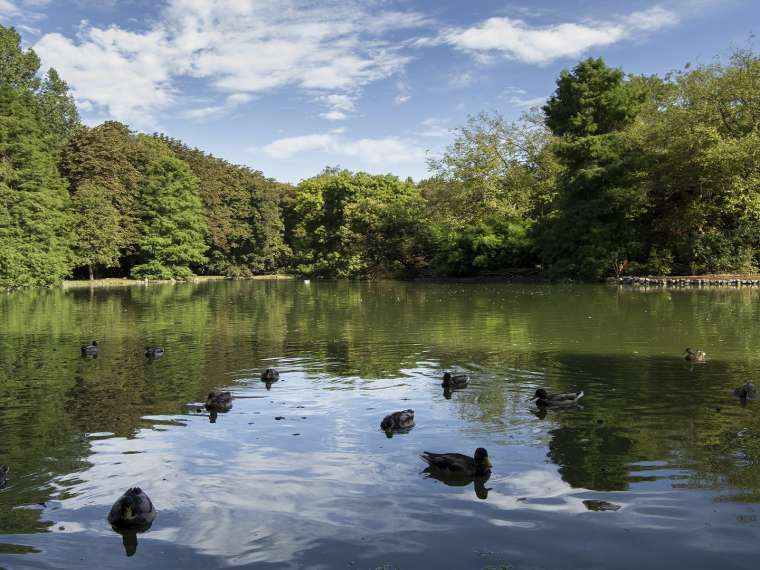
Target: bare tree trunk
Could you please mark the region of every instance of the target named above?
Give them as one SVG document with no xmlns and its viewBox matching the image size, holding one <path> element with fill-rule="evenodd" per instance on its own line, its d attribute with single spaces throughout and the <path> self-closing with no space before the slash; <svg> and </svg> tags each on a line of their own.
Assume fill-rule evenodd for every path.
<svg viewBox="0 0 760 570">
<path fill-rule="evenodd" d="M 94 276 L 93 265 L 91 264 L 88 265 L 89 273 L 89 277 L 90 281 L 92 281 L 94 280 Z"/>
</svg>

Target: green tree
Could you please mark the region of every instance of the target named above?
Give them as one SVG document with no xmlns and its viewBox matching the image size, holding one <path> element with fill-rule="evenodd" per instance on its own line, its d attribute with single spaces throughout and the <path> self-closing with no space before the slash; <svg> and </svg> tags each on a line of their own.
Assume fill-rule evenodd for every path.
<svg viewBox="0 0 760 570">
<path fill-rule="evenodd" d="M 75 240 L 74 249 L 76 256 L 76 264 L 87 266 L 90 279 L 94 279 L 96 266 L 117 267 L 119 263 L 120 247 L 122 241 L 119 213 L 113 204 L 108 191 L 89 182 L 85 182 L 78 188 L 71 201 L 75 217 Z"/>
<path fill-rule="evenodd" d="M 21 38 L 15 28 L 0 26 L 0 86 L 7 86 L 13 89 L 35 92 L 40 83 L 37 75 L 40 65 L 40 60 L 32 48 L 25 51 L 21 49 Z"/>
<path fill-rule="evenodd" d="M 81 125 L 78 112 L 73 99 L 69 94 L 67 83 L 61 79 L 55 69 L 50 68 L 41 84 L 37 97 L 42 123 L 53 136 L 59 146 L 63 146 L 66 142 Z"/>
<path fill-rule="evenodd" d="M 204 255 L 206 250 L 205 237 L 207 229 L 202 217 L 202 205 L 198 193 L 198 181 L 186 163 L 176 158 L 164 157 L 147 166 L 145 183 L 141 193 L 143 214 L 141 234 L 138 244 L 141 263 L 132 268 L 132 275 L 139 278 L 148 277 L 164 279 L 173 278 L 186 278 L 192 276 L 191 266 L 203 264 L 207 259 Z"/>
<path fill-rule="evenodd" d="M 555 215 L 548 219 L 541 236 L 541 251 L 543 259 L 554 273 L 596 279 L 613 272 L 619 273 L 641 251 L 641 239 L 637 227 L 648 206 L 645 190 L 637 182 L 636 173 L 642 171 L 638 160 L 643 156 L 634 139 L 628 136 L 625 130 L 637 115 L 643 103 L 643 94 L 637 82 L 626 81 L 622 70 L 610 68 L 600 59 L 588 59 L 579 63 L 571 72 L 563 71 L 557 82 L 557 90 L 544 107 L 547 125 L 558 138 L 553 149 L 563 169 L 558 189 Z"/>
<path fill-rule="evenodd" d="M 244 277 L 277 269 L 290 251 L 284 240 L 284 226 L 279 204 L 280 184 L 264 176 L 261 172 L 230 163 L 196 149 L 191 149 L 179 141 L 162 136 L 157 137 L 170 148 L 177 157 L 187 162 L 199 182 L 199 193 L 203 203 L 203 216 L 208 227 L 207 242 L 209 247 L 206 271 L 239 277 Z"/>
<path fill-rule="evenodd" d="M 326 169 L 323 173 L 313 178 L 302 181 L 297 188 L 294 209 L 299 218 L 293 234 L 299 263 L 297 269 L 303 273 L 320 276 L 343 277 L 369 276 L 390 271 L 415 272 L 420 262 L 415 243 L 422 225 L 414 220 L 422 212 L 418 189 L 410 182 L 403 182 L 393 175 L 372 175 L 365 173 L 352 173 L 346 170 Z"/>
<path fill-rule="evenodd" d="M 0 286 L 9 287 L 53 284 L 69 274 L 71 270 L 71 249 L 72 239 L 66 182 L 57 171 L 55 145 L 40 123 L 34 98 L 29 92 L 17 91 L 6 85 L 0 88 Z"/>
<path fill-rule="evenodd" d="M 649 159 L 641 177 L 651 203 L 651 213 L 646 223 L 653 252 L 670 259 L 675 271 L 692 273 L 737 271 L 754 273 L 760 264 L 760 58 L 750 50 L 736 50 L 727 62 L 700 66 L 648 81 L 649 101 L 634 132 Z"/>
<path fill-rule="evenodd" d="M 140 210 L 140 187 L 144 177 L 140 169 L 143 165 L 138 159 L 138 147 L 135 138 L 126 126 L 117 122 L 109 121 L 92 128 L 83 128 L 74 133 L 63 150 L 60 166 L 61 171 L 68 180 L 73 193 L 86 182 L 100 188 L 107 194 L 118 213 L 120 229 L 118 243 L 120 263 L 123 269 L 128 270 L 129 260 L 136 250 L 136 243 L 139 236 Z"/>
</svg>

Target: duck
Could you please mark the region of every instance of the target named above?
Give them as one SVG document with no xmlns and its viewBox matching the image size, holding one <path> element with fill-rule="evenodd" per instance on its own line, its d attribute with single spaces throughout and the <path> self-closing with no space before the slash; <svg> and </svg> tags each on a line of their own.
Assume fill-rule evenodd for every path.
<svg viewBox="0 0 760 570">
<path fill-rule="evenodd" d="M 152 360 L 157 360 L 164 356 L 165 352 L 164 348 L 156 346 L 157 347 L 146 347 L 145 352 L 145 357 Z"/>
<path fill-rule="evenodd" d="M 99 348 L 97 340 L 92 340 L 90 345 L 84 345 L 80 347 L 80 352 L 82 357 L 96 357 L 99 352 Z"/>
<path fill-rule="evenodd" d="M 437 470 L 439 474 L 444 473 L 450 475 L 464 477 L 483 477 L 491 473 L 492 466 L 485 448 L 480 447 L 476 449 L 473 457 L 458 453 L 439 453 L 423 452 L 420 456 L 429 466 L 432 470 Z"/>
<path fill-rule="evenodd" d="M 462 388 L 466 387 L 470 379 L 469 375 L 462 373 L 457 373 L 453 374 L 447 371 L 443 376 L 443 380 L 441 385 L 445 388 Z"/>
<path fill-rule="evenodd" d="M 686 348 L 684 352 L 685 356 L 685 360 L 695 362 L 705 362 L 706 356 L 706 352 L 699 350 L 693 350 L 690 348 Z"/>
<path fill-rule="evenodd" d="M 384 417 L 381 423 L 381 429 L 385 431 L 400 430 L 408 429 L 414 426 L 414 416 L 415 412 L 411 409 L 406 409 L 408 410 L 399 411 L 392 413 Z"/>
<path fill-rule="evenodd" d="M 753 400 L 757 398 L 757 392 L 756 388 L 753 383 L 748 382 L 737 388 L 734 391 L 734 395 L 739 398 L 743 400 L 747 400 L 748 399 Z"/>
<path fill-rule="evenodd" d="M 152 523 L 156 515 L 155 507 L 147 495 L 138 487 L 132 487 L 127 490 L 113 505 L 108 515 L 108 522 L 115 527 L 140 528 L 147 529 Z"/>
<path fill-rule="evenodd" d="M 581 389 L 575 392 L 567 393 L 549 394 L 543 387 L 536 390 L 533 400 L 538 407 L 563 406 L 572 406 L 577 404 L 580 399 L 584 396 L 584 392 Z"/>
<path fill-rule="evenodd" d="M 232 397 L 230 392 L 226 391 L 211 391 L 208 395 L 205 406 L 208 411 L 225 412 L 229 410 L 232 406 Z"/>
<path fill-rule="evenodd" d="M 275 382 L 279 380 L 279 373 L 276 369 L 272 368 L 268 368 L 261 373 L 261 380 L 268 383 Z"/>
<path fill-rule="evenodd" d="M 4 487 L 6 485 L 7 481 L 7 476 L 9 472 L 9 466 L 4 464 L 0 465 L 0 488 Z"/>
</svg>

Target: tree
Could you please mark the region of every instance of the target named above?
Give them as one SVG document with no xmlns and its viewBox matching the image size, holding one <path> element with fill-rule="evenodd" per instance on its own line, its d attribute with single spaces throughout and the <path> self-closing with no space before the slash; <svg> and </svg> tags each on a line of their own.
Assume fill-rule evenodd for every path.
<svg viewBox="0 0 760 570">
<path fill-rule="evenodd" d="M 67 212 L 68 198 L 66 183 L 57 171 L 55 146 L 40 124 L 33 95 L 24 91 L 15 91 L 7 85 L 0 87 L 0 287 L 54 284 L 71 272 L 71 219 Z"/>
<path fill-rule="evenodd" d="M 525 114 L 520 121 L 509 123 L 501 115 L 483 113 L 468 118 L 466 125 L 454 130 L 455 139 L 440 158 L 429 159 L 429 167 L 441 184 L 431 184 L 425 194 L 435 213 L 463 223 L 472 223 L 498 212 L 533 220 L 545 216 L 555 195 L 558 166 L 548 147 L 553 138 L 540 117 L 533 114 Z"/>
<path fill-rule="evenodd" d="M 669 259 L 675 271 L 692 273 L 713 272 L 755 272 L 760 264 L 760 115 L 760 57 L 749 50 L 736 50 L 725 64 L 718 63 L 685 70 L 648 83 L 651 95 L 635 131 L 650 158 L 642 177 L 651 203 L 651 214 L 647 220 L 651 249 L 657 254 L 649 264 L 653 264 L 657 256 Z"/>
<path fill-rule="evenodd" d="M 543 108 L 547 125 L 558 138 L 553 149 L 564 170 L 558 187 L 557 210 L 541 231 L 541 252 L 544 260 L 554 273 L 596 279 L 609 273 L 622 271 L 632 258 L 641 253 L 641 238 L 637 231 L 640 219 L 646 212 L 647 202 L 646 193 L 636 181 L 636 173 L 641 171 L 639 160 L 643 155 L 625 131 L 637 115 L 643 102 L 643 94 L 636 82 L 625 81 L 623 71 L 607 67 L 601 59 L 588 59 L 581 62 L 570 72 L 564 70 L 557 82 L 557 90 Z"/>
<path fill-rule="evenodd" d="M 203 264 L 207 259 L 204 255 L 207 248 L 205 242 L 206 226 L 202 218 L 202 204 L 198 195 L 197 180 L 186 163 L 174 157 L 162 157 L 149 165 L 146 171 L 146 180 L 141 192 L 141 199 L 143 210 L 141 233 L 138 244 L 141 263 L 132 268 L 132 275 L 139 278 L 148 277 L 163 279 L 176 278 L 186 278 L 192 276 L 191 266 Z"/>
<path fill-rule="evenodd" d="M 50 68 L 41 84 L 37 98 L 42 122 L 57 142 L 59 146 L 63 146 L 66 142 L 81 125 L 78 112 L 73 99 L 69 94 L 67 83 L 61 79 L 55 69 Z"/>
<path fill-rule="evenodd" d="M 414 243 L 422 226 L 414 220 L 422 211 L 418 189 L 409 182 L 403 182 L 393 175 L 373 175 L 329 168 L 316 177 L 302 181 L 297 187 L 294 209 L 300 220 L 294 230 L 294 244 L 298 253 L 298 270 L 306 274 L 341 278 L 373 275 L 389 271 L 414 271 L 419 262 Z"/>
<path fill-rule="evenodd" d="M 77 265 L 84 265 L 88 267 L 90 280 L 94 279 L 94 266 L 101 265 L 108 267 L 117 267 L 119 263 L 120 247 L 122 240 L 119 213 L 113 204 L 108 191 L 90 182 L 84 182 L 77 190 L 72 199 L 72 207 L 75 217 L 75 233 L 76 237 L 74 247 Z"/>
<path fill-rule="evenodd" d="M 60 165 L 61 172 L 68 179 L 70 187 L 75 195 L 78 188 L 87 183 L 97 186 L 109 197 L 118 214 L 120 229 L 118 233 L 118 244 L 120 263 L 123 269 L 128 270 L 129 260 L 134 253 L 139 235 L 140 207 L 140 189 L 143 179 L 143 175 L 139 167 L 144 166 L 138 159 L 138 145 L 135 138 L 125 125 L 111 120 L 92 128 L 83 128 L 74 133 L 63 150 Z"/>
<path fill-rule="evenodd" d="M 279 204 L 279 184 L 265 176 L 259 171 L 232 164 L 196 149 L 191 149 L 182 143 L 164 136 L 156 137 L 169 147 L 177 157 L 187 162 L 199 182 L 199 193 L 203 203 L 204 219 L 208 227 L 207 242 L 209 246 L 207 271 L 240 277 L 244 277 L 276 269 L 290 252 L 284 241 L 284 226 Z"/>
<path fill-rule="evenodd" d="M 40 59 L 31 48 L 25 51 L 21 50 L 21 37 L 13 27 L 8 28 L 0 25 L 0 86 L 7 86 L 15 90 L 25 90 L 33 93 L 39 86 L 37 75 L 40 65 Z"/>
</svg>

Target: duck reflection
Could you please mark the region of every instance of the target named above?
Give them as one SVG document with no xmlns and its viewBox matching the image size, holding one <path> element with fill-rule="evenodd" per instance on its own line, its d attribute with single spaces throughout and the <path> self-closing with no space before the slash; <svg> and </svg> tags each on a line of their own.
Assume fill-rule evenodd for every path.
<svg viewBox="0 0 760 570">
<path fill-rule="evenodd" d="M 426 478 L 431 478 L 439 481 L 448 486 L 459 487 L 464 487 L 473 484 L 476 495 L 478 499 L 485 500 L 488 498 L 488 494 L 491 488 L 484 486 L 490 477 L 490 473 L 481 476 L 453 475 L 447 474 L 439 470 L 429 467 L 422 471 Z"/>
<path fill-rule="evenodd" d="M 122 536 L 122 543 L 127 557 L 131 557 L 137 552 L 138 544 L 138 540 L 137 535 L 149 530 L 152 524 L 148 524 L 145 528 L 140 529 L 132 528 L 128 529 L 113 525 L 112 528 L 114 531 Z"/>
<path fill-rule="evenodd" d="M 108 521 L 114 531 L 122 535 L 122 541 L 127 557 L 131 557 L 136 553 L 138 544 L 137 534 L 145 532 L 151 528 L 156 515 L 155 507 L 147 495 L 138 487 L 128 489 L 114 504 L 108 515 Z"/>
</svg>

